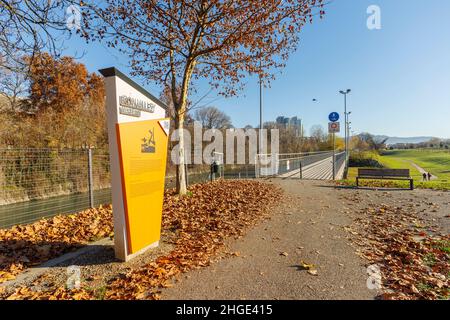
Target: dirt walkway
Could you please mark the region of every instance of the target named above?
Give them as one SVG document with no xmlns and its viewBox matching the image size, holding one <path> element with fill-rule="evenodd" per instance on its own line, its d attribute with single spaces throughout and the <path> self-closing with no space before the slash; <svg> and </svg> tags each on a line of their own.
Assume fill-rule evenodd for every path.
<svg viewBox="0 0 450 320">
<path fill-rule="evenodd" d="M 410 162 L 412 166 L 416 168 L 423 176 L 424 172 L 426 174 L 430 173 L 418 165 L 413 162 Z M 434 175 L 431 175 L 431 179 L 430 179 L 431 181 L 436 180 L 438 180 L 438 177 Z"/>
<path fill-rule="evenodd" d="M 349 239 L 354 236 L 344 230 L 360 215 L 361 210 L 388 203 L 395 206 L 408 208 L 429 224 L 430 230 L 445 234 L 450 233 L 450 193 L 425 190 L 406 191 L 334 188 L 331 183 L 315 181 L 277 180 L 278 184 L 292 197 L 291 203 L 282 207 L 268 220 L 251 231 L 242 239 L 230 242 L 231 249 L 237 253 L 237 257 L 221 260 L 211 266 L 190 273 L 172 288 L 164 289 L 162 293 L 162 299 L 373 299 L 380 293 L 367 288 L 366 262 L 355 253 L 357 249 Z M 298 267 L 302 260 L 317 265 L 317 276 L 311 275 Z"/>
<path fill-rule="evenodd" d="M 366 285 L 367 277 L 364 261 L 355 254 L 355 249 L 351 246 L 343 227 L 350 224 L 352 220 L 346 213 L 345 202 L 339 199 L 340 194 L 326 182 L 287 180 L 279 180 L 275 182 L 281 185 L 286 192 L 292 196 L 292 202 L 275 213 L 270 220 L 260 225 L 247 234 L 243 239 L 229 243 L 232 250 L 237 253 L 238 257 L 222 260 L 209 267 L 192 272 L 173 287 L 162 291 L 162 299 L 373 299 L 378 293 L 368 290 Z M 316 265 L 318 273 L 314 276 L 299 268 L 301 261 Z"/>
</svg>

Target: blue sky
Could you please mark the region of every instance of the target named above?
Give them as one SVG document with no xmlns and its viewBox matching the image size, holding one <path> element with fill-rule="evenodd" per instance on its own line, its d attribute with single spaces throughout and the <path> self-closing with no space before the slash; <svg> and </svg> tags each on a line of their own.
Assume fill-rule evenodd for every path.
<svg viewBox="0 0 450 320">
<path fill-rule="evenodd" d="M 352 92 L 348 99 L 353 131 L 396 136 L 434 136 L 450 138 L 450 39 L 450 0 L 336 0 L 326 8 L 326 14 L 323 20 L 317 20 L 303 30 L 299 49 L 291 57 L 285 69 L 264 93 L 264 121 L 270 121 L 280 115 L 297 116 L 303 119 L 307 133 L 312 125 L 319 124 L 326 128 L 328 114 L 333 111 L 343 113 L 343 97 L 337 92 L 342 89 L 352 88 Z M 236 128 L 249 124 L 257 127 L 259 116 L 259 91 L 257 79 L 248 77 L 246 88 L 239 97 L 226 99 L 211 93 L 207 100 L 230 115 Z M 71 39 L 66 44 L 68 54 L 85 51 L 85 55 L 80 60 L 92 71 L 111 66 L 115 66 L 128 74 L 127 58 L 97 43 L 86 45 L 79 39 Z M 378 5 L 381 9 L 382 30 L 369 30 L 366 26 L 368 15 L 366 11 L 369 5 Z M 147 89 L 159 96 L 160 88 L 148 84 Z M 198 95 L 204 95 L 210 89 L 203 85 L 199 89 Z M 314 97 L 318 102 L 311 102 Z"/>
</svg>

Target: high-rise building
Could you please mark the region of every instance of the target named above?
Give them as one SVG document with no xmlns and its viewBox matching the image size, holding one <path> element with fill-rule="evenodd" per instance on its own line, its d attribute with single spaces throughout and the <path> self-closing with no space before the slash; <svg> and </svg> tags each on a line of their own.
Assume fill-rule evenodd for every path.
<svg viewBox="0 0 450 320">
<path fill-rule="evenodd" d="M 302 134 L 302 119 L 298 118 L 297 116 L 289 118 L 289 117 L 280 116 L 276 118 L 276 122 L 278 125 L 282 125 L 287 129 L 291 129 L 296 131 L 296 136 L 301 136 Z"/>
</svg>

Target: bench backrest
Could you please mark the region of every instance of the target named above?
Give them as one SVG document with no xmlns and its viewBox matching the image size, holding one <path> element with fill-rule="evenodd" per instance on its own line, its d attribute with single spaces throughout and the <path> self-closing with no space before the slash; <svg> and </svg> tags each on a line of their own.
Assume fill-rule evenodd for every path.
<svg viewBox="0 0 450 320">
<path fill-rule="evenodd" d="M 358 169 L 358 176 L 375 177 L 402 177 L 409 178 L 410 176 L 410 170 L 408 169 L 390 169 L 384 168 L 378 169 Z"/>
</svg>

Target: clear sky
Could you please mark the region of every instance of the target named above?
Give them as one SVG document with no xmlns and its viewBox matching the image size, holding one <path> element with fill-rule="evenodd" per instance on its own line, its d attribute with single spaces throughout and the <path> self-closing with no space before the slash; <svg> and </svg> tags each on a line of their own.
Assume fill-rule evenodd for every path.
<svg viewBox="0 0 450 320">
<path fill-rule="evenodd" d="M 351 112 L 352 129 L 355 133 L 366 132 L 396 136 L 433 136 L 450 138 L 450 0 L 336 0 L 327 6 L 324 19 L 315 21 L 304 29 L 298 51 L 291 56 L 286 68 L 264 93 L 264 121 L 272 121 L 278 116 L 297 116 L 303 119 L 307 133 L 312 125 L 319 124 L 326 128 L 328 114 L 332 111 L 343 113 L 343 96 L 337 92 L 343 89 L 352 88 L 348 101 L 348 107 Z M 259 91 L 257 79 L 248 77 L 246 90 L 238 98 L 226 99 L 211 93 L 206 101 L 230 115 L 236 128 L 249 124 L 257 127 L 259 116 Z M 85 45 L 81 40 L 71 39 L 66 43 L 68 54 L 85 51 L 85 55 L 80 59 L 92 72 L 105 67 L 115 66 L 128 74 L 127 57 L 98 44 Z M 369 30 L 366 25 L 368 15 L 366 11 L 369 5 L 378 5 L 381 9 L 381 30 Z M 158 97 L 160 88 L 148 84 L 147 88 Z M 199 96 L 207 93 L 209 89 L 202 85 L 199 89 Z M 312 102 L 313 97 L 319 102 Z"/>
</svg>

